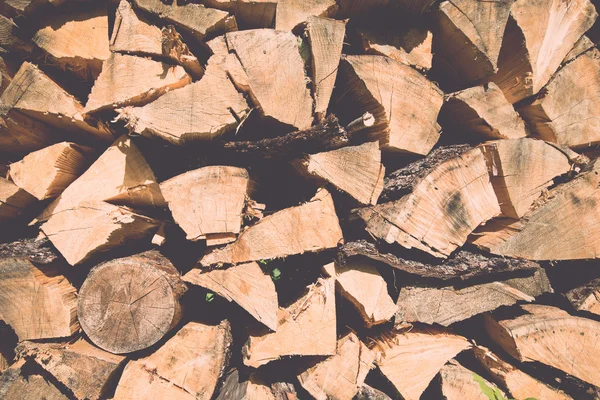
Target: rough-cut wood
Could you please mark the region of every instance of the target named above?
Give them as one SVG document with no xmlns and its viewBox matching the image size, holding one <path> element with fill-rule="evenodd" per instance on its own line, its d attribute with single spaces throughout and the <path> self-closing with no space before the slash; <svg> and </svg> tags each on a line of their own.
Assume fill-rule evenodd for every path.
<svg viewBox="0 0 600 400">
<path fill-rule="evenodd" d="M 125 362 L 125 357 L 111 354 L 97 348 L 81 338 L 73 344 L 22 342 L 17 349 L 19 357 L 33 360 L 52 375 L 62 384 L 72 391 L 77 399 L 86 399 L 95 400 L 100 398 L 105 393 L 120 370 L 121 365 Z"/>
<path fill-rule="evenodd" d="M 152 371 L 148 371 L 143 364 L 135 360 L 129 361 L 124 370 L 114 395 L 113 400 L 130 400 L 143 397 L 148 398 L 178 400 L 195 400 L 194 396 L 177 386 L 167 380 L 163 379 Z"/>
<path fill-rule="evenodd" d="M 337 283 L 336 286 L 340 291 L 344 297 L 354 305 L 360 313 L 365 323 L 369 327 L 378 324 L 384 323 L 392 319 L 396 311 L 396 307 L 388 292 L 387 284 L 376 268 L 375 263 L 369 260 L 361 260 L 356 258 L 349 260 L 343 267 L 337 263 L 331 263 L 323 267 L 324 272 L 335 279 Z"/>
<path fill-rule="evenodd" d="M 405 152 L 426 155 L 439 139 L 439 126 L 436 121 L 438 114 L 443 102 L 443 93 L 435 85 L 414 69 L 395 60 L 383 56 L 371 55 L 360 56 L 347 56 L 340 64 L 340 74 L 348 91 L 340 101 L 338 107 L 352 120 L 367 111 L 371 112 L 375 118 L 375 124 L 366 131 L 373 139 L 379 139 L 384 149 L 396 152 Z"/>
<path fill-rule="evenodd" d="M 312 16 L 308 18 L 308 25 L 306 31 L 310 45 L 312 69 L 312 81 L 314 89 L 315 102 L 314 111 L 318 118 L 321 119 L 325 116 L 337 76 L 337 72 L 342 50 L 344 39 L 346 21 L 338 21 L 326 18 Z M 280 2 L 278 6 L 278 11 L 287 4 L 294 2 L 289 0 L 285 3 Z"/>
<path fill-rule="evenodd" d="M 189 283 L 203 287 L 230 301 L 234 301 L 259 321 L 273 331 L 277 330 L 278 299 L 274 284 L 270 276 L 264 273 L 256 262 L 236 265 L 224 270 L 203 271 L 199 269 L 192 269 L 182 279 Z"/>
<path fill-rule="evenodd" d="M 222 387 L 216 400 L 242 399 L 247 400 L 276 400 L 270 388 L 261 382 L 252 375 L 246 380 L 242 380 L 239 375 L 239 371 L 235 369 L 229 372 L 225 378 Z"/>
<path fill-rule="evenodd" d="M 14 22 L 14 21 L 8 18 L 3 15 L 0 15 L 0 48 L 11 51 L 24 52 L 24 53 L 32 51 L 32 44 L 21 39 L 17 36 L 18 30 L 18 26 Z"/>
<path fill-rule="evenodd" d="M 278 0 L 205 0 L 204 4 L 211 7 L 227 11 L 235 15 L 236 20 L 239 26 L 244 29 L 265 28 L 272 28 L 274 25 L 276 12 L 277 8 Z"/>
<path fill-rule="evenodd" d="M 250 261 L 267 260 L 308 252 L 316 252 L 336 247 L 339 242 L 343 240 L 343 236 L 335 210 L 333 200 L 330 193 L 324 189 L 320 189 L 310 201 L 302 205 L 285 209 L 266 217 L 240 234 L 236 242 L 230 244 L 224 248 L 215 250 L 203 257 L 200 261 L 201 266 L 206 267 L 216 264 L 236 264 Z"/>
<path fill-rule="evenodd" d="M 15 71 L 13 71 L 13 66 L 11 62 L 6 62 L 10 60 L 6 57 L 0 56 L 0 96 L 8 86 L 12 80 L 14 75 Z"/>
<path fill-rule="evenodd" d="M 70 336 L 79 329 L 76 314 L 77 301 L 75 288 L 71 284 L 61 273 L 61 268 L 46 266 L 38 267 L 25 258 L 7 258 L 0 260 L 0 318 L 11 326 L 20 341 L 25 340 L 64 337 Z"/>
<path fill-rule="evenodd" d="M 569 400 L 573 398 L 558 389 L 553 388 L 523 372 L 483 347 L 476 345 L 473 349 L 474 356 L 490 375 L 495 382 L 505 388 L 511 396 L 517 399 L 522 399 L 531 398 L 549 400 Z"/>
<path fill-rule="evenodd" d="M 600 314 L 600 278 L 597 278 L 583 285 L 568 291 L 565 295 L 576 311 L 586 311 L 595 314 Z"/>
<path fill-rule="evenodd" d="M 490 316 L 486 319 L 486 330 L 489 336 L 509 354 L 516 359 L 522 362 L 530 362 L 535 361 L 552 366 L 593 385 L 599 386 L 600 382 L 600 370 L 595 367 L 600 356 L 600 350 L 596 344 L 600 336 L 600 322 L 584 318 L 571 316 L 566 312 L 555 307 L 540 305 L 524 305 L 520 307 L 525 314 L 511 319 L 496 320 Z"/>
<path fill-rule="evenodd" d="M 170 90 L 176 89 L 191 83 L 191 78 L 181 66 L 175 66 L 141 57 L 112 53 L 104 63 L 100 74 L 93 87 L 83 112 L 88 114 L 108 109 L 127 106 L 141 106 L 155 100 Z"/>
<path fill-rule="evenodd" d="M 49 55 L 53 62 L 62 68 L 66 69 L 83 78 L 96 77 L 100 72 L 102 63 L 110 54 L 108 42 L 108 20 L 106 7 L 92 11 L 64 12 L 56 14 L 44 20 L 45 26 L 36 32 L 32 39 L 35 44 Z"/>
<path fill-rule="evenodd" d="M 600 143 L 600 135 L 598 131 L 598 123 L 600 98 L 600 51 L 594 48 L 578 57 L 557 72 L 552 78 L 541 94 L 531 104 L 523 106 L 519 110 L 531 128 L 532 132 L 538 135 L 545 140 L 576 149 L 589 147 Z"/>
<path fill-rule="evenodd" d="M 504 392 L 494 384 L 486 380 L 472 371 L 459 364 L 459 363 L 451 359 L 440 371 L 440 383 L 443 399 L 448 400 L 488 400 L 491 398 L 483 391 L 486 387 L 495 392 L 495 395 L 505 396 Z"/>
<path fill-rule="evenodd" d="M 523 0 L 518 0 L 511 6 L 511 15 L 505 32 L 503 45 L 498 60 L 498 72 L 492 79 L 505 94 L 508 101 L 514 104 L 518 101 L 537 93 L 549 80 L 565 57 L 584 33 L 592 26 L 597 16 L 595 8 L 589 0 L 575 0 L 567 3 L 561 0 L 541 0 L 537 1 Z"/>
<path fill-rule="evenodd" d="M 307 293 L 288 307 L 279 309 L 278 316 L 279 325 L 276 332 L 265 333 L 259 336 L 251 334 L 242 350 L 244 365 L 256 368 L 285 356 L 328 356 L 336 354 L 336 325 L 335 302 L 335 280 L 330 278 L 325 280 L 320 279 L 317 283 L 309 286 Z"/>
<path fill-rule="evenodd" d="M 416 248 L 441 258 L 446 258 L 455 250 L 464 244 L 469 234 L 479 225 L 500 213 L 500 208 L 488 175 L 485 157 L 481 150 L 477 148 L 460 155 L 439 165 L 414 188 L 412 193 L 398 200 L 358 210 L 358 216 L 366 223 L 366 229 L 371 235 L 388 243 L 397 243 L 407 248 Z"/>
<path fill-rule="evenodd" d="M 385 168 L 381 163 L 381 153 L 378 142 L 369 142 L 359 146 L 344 147 L 336 150 L 306 156 L 294 162 L 295 167 L 304 174 L 332 184 L 338 189 L 348 194 L 362 204 L 376 204 L 383 187 Z"/>
<path fill-rule="evenodd" d="M 600 203 L 600 192 L 598 188 L 600 181 L 600 159 L 596 161 L 574 179 L 551 190 L 518 221 L 502 219 L 491 223 L 476 232 L 471 238 L 471 242 L 481 249 L 499 255 L 524 258 L 532 260 L 552 260 L 591 259 L 600 257 L 600 215 L 597 208 Z"/>
<path fill-rule="evenodd" d="M 149 251 L 141 254 L 104 262 L 91 270 L 78 294 L 78 317 L 84 331 L 93 343 L 105 350 L 114 353 L 126 353 L 147 348 L 159 340 L 178 323 L 182 315 L 182 308 L 179 301 L 187 286 L 180 280 L 179 271 L 165 258 L 156 251 Z"/>
<path fill-rule="evenodd" d="M 376 363 L 383 374 L 406 400 L 418 400 L 431 381 L 448 361 L 462 351 L 470 347 L 469 342 L 463 337 L 441 331 L 423 331 L 414 329 L 409 332 L 401 332 L 385 335 L 376 341 L 376 349 L 379 353 Z"/>
<path fill-rule="evenodd" d="M 173 215 L 174 220 L 185 232 L 188 240 L 194 241 L 201 240 L 206 240 L 208 246 L 228 243 L 234 241 L 241 228 L 243 208 L 250 189 L 250 182 L 248 173 L 245 169 L 227 166 L 208 166 L 176 176 L 160 184 L 161 191 Z"/>
<path fill-rule="evenodd" d="M 523 120 L 508 101 L 495 83 L 491 82 L 483 85 L 474 87 L 453 93 L 449 96 L 440 113 L 440 123 L 444 129 L 459 133 L 464 133 L 485 139 L 513 139 L 527 136 Z"/>
<path fill-rule="evenodd" d="M 23 159 L 10 165 L 10 175 L 13 181 L 21 188 L 39 200 L 43 200 L 59 196 L 68 186 L 80 176 L 91 163 L 94 149 L 73 143 L 62 142 L 29 154 Z"/>
<path fill-rule="evenodd" d="M 25 213 L 28 207 L 36 202 L 36 199 L 24 190 L 20 188 L 12 182 L 3 178 L 0 178 L 0 222 L 5 222 L 16 219 Z"/>
<path fill-rule="evenodd" d="M 65 395 L 55 386 L 43 376 L 36 374 L 26 375 L 22 374 L 25 361 L 21 360 L 14 364 L 0 375 L 0 398 L 8 399 L 31 400 L 67 400 L 70 398 Z"/>
<path fill-rule="evenodd" d="M 341 400 L 352 400 L 362 385 L 374 361 L 374 354 L 359 339 L 354 333 L 350 333 L 338 340 L 335 355 L 306 369 L 298 375 L 298 379 L 303 388 L 318 400 L 326 400 L 330 399 Z"/>
<path fill-rule="evenodd" d="M 575 59 L 581 55 L 596 46 L 595 44 L 588 36 L 584 35 L 577 41 L 571 51 L 566 55 L 564 60 L 563 60 L 562 64 L 565 64 Z"/>
<path fill-rule="evenodd" d="M 337 5 L 335 0 L 307 0 L 303 1 L 289 0 L 278 0 L 276 14 L 275 29 L 285 31 L 289 31 L 293 29 L 299 24 L 304 22 L 315 16 L 319 16 L 326 17 L 333 16 L 337 9 Z"/>
<path fill-rule="evenodd" d="M 37 150 L 60 141 L 60 137 L 63 132 L 59 132 L 32 118 L 17 112 L 12 112 L 7 115 L 0 115 L 0 148 L 2 152 L 9 152 L 13 154 L 26 154 L 27 152 Z"/>
<path fill-rule="evenodd" d="M 552 292 L 552 288 L 544 270 L 540 268 L 532 276 L 520 277 L 461 288 L 449 286 L 440 288 L 432 287 L 402 287 L 397 303 L 397 312 L 395 321 L 418 322 L 429 324 L 436 323 L 445 326 L 467 319 L 475 315 L 490 311 L 502 306 L 512 305 L 519 301 L 533 302 L 536 297 L 544 293 Z"/>
</svg>

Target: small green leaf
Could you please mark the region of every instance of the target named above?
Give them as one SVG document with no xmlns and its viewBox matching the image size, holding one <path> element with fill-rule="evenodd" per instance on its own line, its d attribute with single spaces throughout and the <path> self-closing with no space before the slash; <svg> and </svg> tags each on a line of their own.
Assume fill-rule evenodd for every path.
<svg viewBox="0 0 600 400">
<path fill-rule="evenodd" d="M 276 268 L 272 270 L 271 275 L 273 281 L 276 281 L 280 279 L 281 277 L 281 271 L 277 268 Z"/>
<path fill-rule="evenodd" d="M 258 263 L 262 265 L 267 265 L 269 261 L 267 260 L 259 260 Z"/>
<path fill-rule="evenodd" d="M 215 296 L 215 294 L 211 292 L 207 292 L 205 298 L 206 302 L 210 303 L 211 302 L 214 300 Z"/>
<path fill-rule="evenodd" d="M 482 377 L 475 373 L 474 374 L 474 380 L 478 383 L 483 394 L 490 400 L 506 400 L 498 388 L 488 386 L 485 381 Z"/>
</svg>

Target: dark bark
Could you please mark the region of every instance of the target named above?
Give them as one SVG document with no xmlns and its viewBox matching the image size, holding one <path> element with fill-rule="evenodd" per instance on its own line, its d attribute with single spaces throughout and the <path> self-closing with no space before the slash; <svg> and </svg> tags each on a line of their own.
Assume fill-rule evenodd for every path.
<svg viewBox="0 0 600 400">
<path fill-rule="evenodd" d="M 298 400 L 298 396 L 296 391 L 294 385 L 286 382 L 276 382 L 271 385 L 271 389 L 274 395 L 276 400 Z"/>
<path fill-rule="evenodd" d="M 21 239 L 13 242 L 0 244 L 0 259 L 5 258 L 26 258 L 37 264 L 49 264 L 55 261 L 59 258 L 59 254 L 52 246 L 47 238 L 40 239 L 30 238 L 25 239 Z"/>
<path fill-rule="evenodd" d="M 573 289 L 564 294 L 565 296 L 571 304 L 576 310 L 580 310 L 583 303 L 587 298 L 595 292 L 600 290 L 600 278 L 597 278 L 579 287 Z"/>
<path fill-rule="evenodd" d="M 392 400 L 389 396 L 384 393 L 365 384 L 360 388 L 360 389 L 353 399 L 354 400 Z"/>
</svg>

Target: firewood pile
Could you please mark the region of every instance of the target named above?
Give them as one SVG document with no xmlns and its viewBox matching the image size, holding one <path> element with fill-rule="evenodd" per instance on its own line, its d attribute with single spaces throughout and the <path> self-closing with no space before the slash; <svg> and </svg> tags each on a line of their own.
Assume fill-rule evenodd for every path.
<svg viewBox="0 0 600 400">
<path fill-rule="evenodd" d="M 600 50 L 600 29 L 594 0 L 2 0 L 0 10 L 0 399 L 230 400 L 363 400 L 367 399 L 530 400 L 600 399 Z"/>
</svg>

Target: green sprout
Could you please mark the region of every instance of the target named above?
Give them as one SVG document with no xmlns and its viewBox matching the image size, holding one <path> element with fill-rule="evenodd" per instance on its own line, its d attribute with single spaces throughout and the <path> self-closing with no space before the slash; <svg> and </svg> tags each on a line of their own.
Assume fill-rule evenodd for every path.
<svg viewBox="0 0 600 400">
<path fill-rule="evenodd" d="M 213 301 L 215 297 L 215 294 L 211 292 L 207 292 L 205 297 L 205 301 L 209 303 Z"/>
<path fill-rule="evenodd" d="M 271 273 L 272 280 L 275 281 L 279 280 L 281 277 L 281 272 L 278 268 L 274 268 Z"/>
<path fill-rule="evenodd" d="M 474 380 L 478 383 L 483 394 L 490 400 L 507 400 L 500 391 L 497 387 L 491 387 L 487 385 L 483 377 L 475 373 L 474 374 Z M 530 397 L 524 400 L 536 400 L 536 398 Z M 510 400 L 515 400 L 513 399 L 507 399 Z"/>
</svg>

